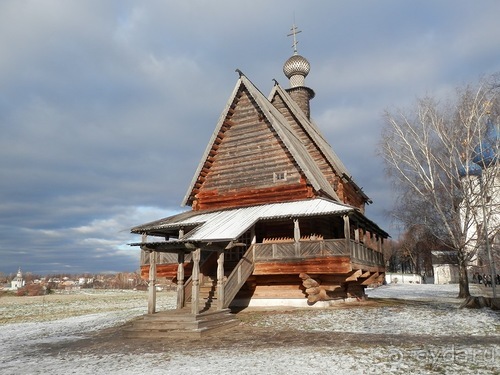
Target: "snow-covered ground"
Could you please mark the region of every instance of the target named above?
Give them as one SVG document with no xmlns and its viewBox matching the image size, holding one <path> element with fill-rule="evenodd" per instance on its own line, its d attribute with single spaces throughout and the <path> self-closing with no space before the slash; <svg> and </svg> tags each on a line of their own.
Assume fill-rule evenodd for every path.
<svg viewBox="0 0 500 375">
<path fill-rule="evenodd" d="M 369 297 L 383 302 L 366 306 L 356 305 L 350 307 L 286 311 L 279 310 L 272 314 L 264 314 L 244 324 L 275 329 L 330 333 L 334 336 L 346 331 L 359 338 L 351 342 L 346 338 L 343 345 L 290 345 L 263 348 L 250 346 L 245 348 L 223 347 L 208 351 L 174 351 L 146 354 L 132 354 L 124 352 L 91 354 L 76 352 L 57 353 L 44 351 L 45 345 L 70 343 L 103 329 L 119 325 L 134 317 L 145 313 L 146 296 L 139 293 L 112 293 L 88 296 L 73 306 L 59 301 L 52 302 L 48 296 L 44 299 L 0 299 L 0 374 L 207 374 L 353 374 L 500 374 L 500 313 L 486 309 L 476 310 L 458 309 L 460 301 L 455 298 L 458 292 L 457 285 L 392 284 L 368 291 Z M 161 309 L 172 308 L 175 302 L 174 295 L 158 293 Z M 377 345 L 373 343 L 373 337 L 390 337 Z M 382 303 L 393 297 L 408 303 Z M 363 343 L 363 336 L 372 338 L 370 342 Z M 404 336 L 406 340 L 397 340 Z"/>
</svg>

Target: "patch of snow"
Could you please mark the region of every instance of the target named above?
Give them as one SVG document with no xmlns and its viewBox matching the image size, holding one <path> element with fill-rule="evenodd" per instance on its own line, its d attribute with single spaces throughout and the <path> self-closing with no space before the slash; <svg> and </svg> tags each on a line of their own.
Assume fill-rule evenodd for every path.
<svg viewBox="0 0 500 375">
<path fill-rule="evenodd" d="M 447 284 L 443 285 L 429 284 L 388 284 L 372 289 L 368 288 L 366 292 L 369 297 L 374 298 L 393 298 L 407 300 L 436 301 L 443 302 L 461 302 L 457 298 L 459 291 L 458 284 Z"/>
<path fill-rule="evenodd" d="M 416 344 L 374 346 L 355 344 L 332 348 L 325 346 L 306 347 L 244 348 L 225 348 L 205 352 L 146 354 L 141 355 L 116 353 L 93 355 L 80 353 L 47 355 L 41 350 L 29 350 L 51 343 L 63 343 L 83 337 L 88 333 L 115 326 L 144 313 L 148 298 L 138 299 L 145 305 L 139 306 L 134 302 L 116 302 L 119 296 L 111 293 L 109 298 L 97 300 L 103 312 L 38 322 L 32 317 L 29 322 L 0 324 L 0 374 L 106 374 L 222 374 L 332 374 L 386 374 L 390 373 L 429 374 L 500 374 L 500 332 L 499 313 L 486 309 L 476 310 L 458 309 L 457 285 L 392 284 L 367 291 L 370 297 L 380 299 L 399 299 L 398 303 L 390 303 L 364 307 L 299 310 L 289 313 L 268 314 L 253 324 L 284 328 L 291 327 L 305 331 L 350 332 L 361 335 L 366 334 L 394 335 L 403 334 L 438 337 L 498 337 L 499 344 L 464 345 L 461 339 L 457 345 L 445 344 L 441 346 Z M 167 308 L 175 306 L 175 296 L 169 295 L 160 303 Z M 90 312 L 93 299 L 85 301 Z M 19 314 L 25 314 L 18 305 Z"/>
</svg>

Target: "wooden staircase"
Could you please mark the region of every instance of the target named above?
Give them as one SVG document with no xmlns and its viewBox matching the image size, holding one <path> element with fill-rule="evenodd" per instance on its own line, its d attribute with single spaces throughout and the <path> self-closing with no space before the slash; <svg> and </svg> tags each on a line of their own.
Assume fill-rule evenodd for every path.
<svg viewBox="0 0 500 375">
<path fill-rule="evenodd" d="M 231 304 L 236 295 L 248 278 L 252 273 L 254 269 L 254 245 L 251 245 L 249 248 L 232 271 L 225 283 L 225 291 L 224 296 L 223 307 L 226 308 Z"/>
<path fill-rule="evenodd" d="M 216 277 L 208 275 L 204 275 L 200 284 L 199 305 L 199 314 L 193 315 L 191 311 L 191 300 L 187 301 L 185 307 L 181 309 L 163 311 L 153 314 L 147 314 L 131 322 L 125 329 L 125 336 L 129 338 L 154 338 L 154 339 L 187 337 L 196 338 L 200 338 L 204 336 L 218 331 L 236 326 L 241 322 L 230 311 L 230 309 L 217 310 L 217 282 Z"/>
<path fill-rule="evenodd" d="M 222 310 L 217 310 L 217 278 L 214 274 L 216 262 L 216 257 L 210 256 L 201 267 L 201 273 L 199 291 L 199 313 L 195 315 L 191 313 L 191 277 L 185 284 L 185 294 L 186 300 L 185 305 L 182 309 L 170 310 L 145 315 L 129 323 L 124 330 L 126 337 L 131 338 L 153 339 L 174 338 L 184 337 L 199 338 L 237 325 L 241 322 L 235 318 L 228 307 L 241 287 L 253 271 L 253 247 L 250 247 L 236 266 L 230 273 L 225 283 L 225 292 Z"/>
<path fill-rule="evenodd" d="M 200 313 L 204 312 L 217 307 L 217 281 L 216 276 L 210 275 L 204 275 L 201 284 L 200 282 L 199 298 L 200 302 L 199 309 Z M 190 300 L 187 304 L 187 307 L 191 305 Z"/>
</svg>

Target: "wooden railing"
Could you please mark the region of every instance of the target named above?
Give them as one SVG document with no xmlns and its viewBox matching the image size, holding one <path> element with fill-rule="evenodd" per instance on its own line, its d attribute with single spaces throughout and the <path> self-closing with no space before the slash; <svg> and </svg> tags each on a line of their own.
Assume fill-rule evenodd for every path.
<svg viewBox="0 0 500 375">
<path fill-rule="evenodd" d="M 178 259 L 178 257 L 177 253 L 170 253 L 158 252 L 157 255 L 158 256 L 157 260 L 157 264 L 172 264 L 177 263 Z M 141 256 L 140 263 L 141 266 L 150 264 L 150 253 L 151 252 L 142 250 L 141 252 Z M 189 253 L 185 255 L 185 262 L 190 262 L 192 258 L 191 253 Z"/>
<path fill-rule="evenodd" d="M 301 259 L 317 257 L 340 256 L 350 256 L 353 262 L 370 265 L 384 266 L 383 254 L 367 247 L 363 244 L 352 240 L 348 241 L 348 246 L 345 239 L 328 239 L 326 240 L 310 240 L 295 242 L 283 241 L 260 243 L 254 245 L 255 251 L 255 261 L 268 261 L 290 259 Z"/>
<path fill-rule="evenodd" d="M 363 244 L 352 240 L 347 241 L 344 239 L 328 239 L 326 240 L 307 240 L 296 242 L 284 241 L 280 240 L 275 242 L 267 241 L 264 243 L 253 244 L 245 253 L 227 279 L 224 284 L 224 297 L 223 308 L 227 308 L 253 271 L 255 262 L 315 258 L 320 257 L 343 256 L 347 256 L 351 258 L 351 262 L 373 266 L 384 266 L 383 254 L 367 247 Z M 208 274 L 209 270 L 213 268 L 216 261 L 216 253 L 212 253 L 200 266 L 202 274 Z M 184 302 L 191 301 L 192 283 L 192 279 L 190 276 L 184 285 Z"/>
<path fill-rule="evenodd" d="M 248 249 L 240 260 L 227 279 L 224 286 L 224 297 L 223 308 L 227 308 L 245 282 L 252 273 L 254 268 L 254 249 L 256 245 L 254 244 Z"/>
<path fill-rule="evenodd" d="M 372 265 L 381 266 L 385 265 L 383 253 L 376 251 L 365 246 L 361 243 L 351 240 L 350 243 L 350 248 L 351 262 Z"/>
</svg>

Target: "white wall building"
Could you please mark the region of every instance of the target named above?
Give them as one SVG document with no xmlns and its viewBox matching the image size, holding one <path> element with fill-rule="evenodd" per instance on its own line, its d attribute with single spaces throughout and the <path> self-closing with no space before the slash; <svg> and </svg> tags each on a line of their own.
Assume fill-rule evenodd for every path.
<svg viewBox="0 0 500 375">
<path fill-rule="evenodd" d="M 20 268 L 19 268 L 15 278 L 11 281 L 11 290 L 17 290 L 25 286 L 25 281 L 23 278 L 23 276 Z"/>
<path fill-rule="evenodd" d="M 459 282 L 458 261 L 456 252 L 452 251 L 431 251 L 434 277 L 434 284 L 453 284 Z"/>
<path fill-rule="evenodd" d="M 498 125 L 493 123 L 490 115 L 486 122 L 484 131 L 480 141 L 474 149 L 471 160 L 465 161 L 463 170 L 459 171 L 467 191 L 467 202 L 470 206 L 464 205 L 462 209 L 462 224 L 468 225 L 467 230 L 468 246 L 473 252 L 479 241 L 480 245 L 475 257 L 471 261 L 471 272 L 490 273 L 490 265 L 484 239 L 484 216 L 486 217 L 486 224 L 491 254 L 495 258 L 496 253 L 497 274 L 499 266 L 498 262 L 500 250 L 500 178 L 499 145 L 500 141 Z M 475 212 L 466 212 L 470 208 Z M 484 215 L 483 206 L 486 211 Z"/>
</svg>

